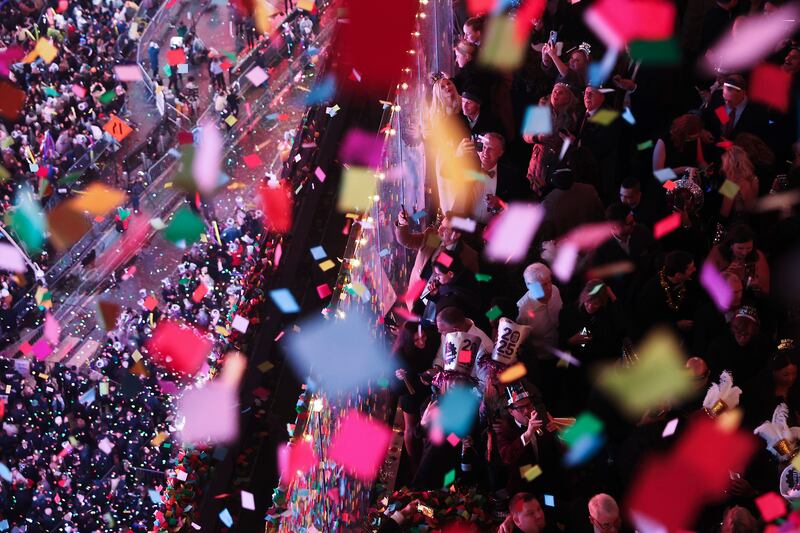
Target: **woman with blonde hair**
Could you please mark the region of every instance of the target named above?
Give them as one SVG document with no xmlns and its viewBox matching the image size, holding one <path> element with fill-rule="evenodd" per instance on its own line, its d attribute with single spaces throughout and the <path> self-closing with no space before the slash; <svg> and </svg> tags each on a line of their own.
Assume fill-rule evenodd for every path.
<svg viewBox="0 0 800 533">
<path fill-rule="evenodd" d="M 721 170 L 727 181 L 731 182 L 737 186 L 739 191 L 731 198 L 723 194 L 722 204 L 720 208 L 720 215 L 726 218 L 752 210 L 758 198 L 759 184 L 758 178 L 755 174 L 753 165 L 744 149 L 737 145 L 733 145 L 723 153 L 721 161 Z"/>
<path fill-rule="evenodd" d="M 428 111 L 428 120 L 431 122 L 443 116 L 450 116 L 457 115 L 461 110 L 461 103 L 459 94 L 453 81 L 445 75 L 435 78 L 432 90 L 432 97 L 430 107 Z"/>
</svg>

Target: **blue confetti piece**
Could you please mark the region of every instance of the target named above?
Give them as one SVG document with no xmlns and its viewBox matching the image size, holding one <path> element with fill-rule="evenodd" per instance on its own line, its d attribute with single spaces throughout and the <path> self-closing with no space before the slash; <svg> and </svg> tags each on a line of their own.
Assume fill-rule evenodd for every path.
<svg viewBox="0 0 800 533">
<path fill-rule="evenodd" d="M 380 251 L 379 256 L 382 258 L 387 256 L 391 253 L 389 249 L 388 249 L 385 248 Z"/>
<path fill-rule="evenodd" d="M 607 79 L 616 63 L 618 54 L 618 50 L 612 47 L 607 49 L 606 53 L 600 63 L 593 63 L 589 65 L 588 74 L 589 85 L 593 87 L 600 87 Z"/>
<path fill-rule="evenodd" d="M 3 519 L 5 520 L 0 521 L 0 531 L 5 531 L 8 529 L 9 525 L 9 523 L 7 519 Z"/>
<path fill-rule="evenodd" d="M 161 502 L 161 497 L 160 492 L 149 488 L 148 492 L 149 497 L 151 501 L 155 504 L 160 504 Z"/>
<path fill-rule="evenodd" d="M 308 48 L 307 53 L 308 55 L 312 57 L 318 55 L 320 51 L 318 48 L 312 46 Z"/>
<path fill-rule="evenodd" d="M 411 218 L 416 222 L 420 222 L 418 221 L 423 217 L 427 215 L 427 213 L 424 209 L 413 214 Z"/>
<path fill-rule="evenodd" d="M 570 447 L 564 458 L 564 464 L 569 467 L 576 466 L 581 464 L 592 458 L 603 445 L 605 441 L 602 435 L 594 434 L 583 434 Z"/>
<path fill-rule="evenodd" d="M 10 483 L 12 480 L 12 475 L 10 470 L 4 463 L 0 463 L 0 477 L 6 481 Z"/>
<path fill-rule="evenodd" d="M 226 527 L 231 527 L 233 523 L 233 521 L 232 517 L 230 513 L 227 509 L 227 508 L 222 510 L 219 514 L 219 516 L 220 520 L 224 523 Z"/>
<path fill-rule="evenodd" d="M 288 289 L 284 288 L 270 291 L 270 296 L 273 301 L 284 314 L 300 312 L 300 308 L 294 297 Z"/>
<path fill-rule="evenodd" d="M 215 460 L 220 461 L 224 460 L 227 454 L 227 448 L 223 446 L 216 446 L 213 453 L 213 457 Z"/>
<path fill-rule="evenodd" d="M 545 295 L 544 290 L 539 282 L 534 282 L 530 284 L 529 283 L 528 288 L 532 296 L 536 299 L 542 299 Z"/>
<path fill-rule="evenodd" d="M 315 260 L 319 260 L 323 259 L 327 257 L 327 255 L 323 247 L 321 246 L 317 246 L 312 248 L 311 247 L 310 251 L 312 255 Z"/>
<path fill-rule="evenodd" d="M 274 113 L 267 115 L 263 118 L 266 120 L 277 120 L 277 119 L 279 115 L 277 113 Z"/>
<path fill-rule="evenodd" d="M 622 118 L 628 122 L 629 124 L 634 125 L 636 122 L 634 117 L 630 109 L 626 107 L 622 115 Z"/>
<path fill-rule="evenodd" d="M 551 111 L 549 106 L 529 106 L 526 111 L 523 123 L 522 135 L 534 135 L 541 134 L 548 135 L 552 133 L 552 118 Z"/>
<path fill-rule="evenodd" d="M 544 500 L 545 506 L 551 507 L 555 507 L 555 500 L 553 495 L 548 494 L 544 494 Z"/>
<path fill-rule="evenodd" d="M 475 419 L 478 406 L 480 401 L 476 395 L 469 389 L 464 387 L 455 387 L 447 392 L 442 398 L 439 406 L 440 414 L 440 419 L 443 432 L 446 435 L 453 433 L 462 438 L 469 435 Z"/>
<path fill-rule="evenodd" d="M 328 75 L 317 84 L 306 97 L 306 105 L 314 105 L 328 102 L 333 97 L 335 90 L 335 81 L 332 75 Z"/>
</svg>

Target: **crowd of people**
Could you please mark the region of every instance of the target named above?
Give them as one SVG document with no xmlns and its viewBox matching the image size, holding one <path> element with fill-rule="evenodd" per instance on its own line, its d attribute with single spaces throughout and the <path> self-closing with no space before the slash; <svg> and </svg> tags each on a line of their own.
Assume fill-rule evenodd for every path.
<svg viewBox="0 0 800 533">
<path fill-rule="evenodd" d="M 183 483 L 174 479 L 180 442 L 173 435 L 178 424 L 172 395 L 184 384 L 180 377 L 156 365 L 150 357 L 142 356 L 154 327 L 161 318 L 172 318 L 203 332 L 217 347 L 212 355 L 210 374 L 215 374 L 217 354 L 232 343 L 238 346 L 245 340 L 237 330 L 221 335 L 218 328 L 225 330 L 234 313 L 257 322 L 258 302 L 265 299 L 257 294 L 260 276 L 272 265 L 271 254 L 261 256 L 258 244 L 262 231 L 261 214 L 238 196 L 231 217 L 224 221 L 219 243 L 209 225 L 206 241 L 190 246 L 174 273 L 164 278 L 159 294 L 142 289 L 136 307 L 121 308 L 97 352 L 84 368 L 68 368 L 62 364 L 24 359 L 3 361 L 2 385 L 3 389 L 2 464 L 0 468 L 0 517 L 11 530 L 48 531 L 58 527 L 65 531 L 149 531 L 158 509 L 165 516 L 160 530 L 175 530 L 191 515 L 182 508 L 191 503 L 183 498 L 181 509 L 169 504 L 165 486 Z M 198 299 L 195 291 L 201 284 L 209 290 Z M 190 483 L 201 485 L 201 480 L 191 479 Z"/>
<path fill-rule="evenodd" d="M 686 528 L 696 531 L 755 532 L 766 526 L 755 498 L 772 491 L 791 501 L 798 495 L 790 460 L 800 443 L 788 437 L 787 447 L 777 452 L 763 427 L 768 420 L 795 436 L 800 422 L 796 263 L 800 169 L 794 96 L 787 112 L 754 100 L 751 71 L 722 71 L 707 75 L 694 67 L 709 47 L 741 21 L 781 8 L 782 1 L 716 0 L 703 11 L 678 5 L 674 40 L 680 44 L 683 61 L 666 67 L 631 58 L 631 48 L 622 49 L 603 80 L 594 73 L 607 48 L 583 22 L 587 2 L 550 2 L 540 18 L 534 19 L 525 61 L 513 73 L 494 70 L 481 62 L 489 29 L 498 14 L 466 17 L 463 2 L 454 2 L 456 20 L 463 22 L 455 36 L 453 71 L 433 74 L 421 121 L 407 120 L 401 133 L 408 146 L 422 146 L 430 193 L 426 210 L 442 214 L 427 227 L 404 209 L 396 215 L 396 244 L 417 253 L 408 282 L 412 318 L 399 326 L 395 343 L 397 397 L 404 416 L 404 456 L 397 485 L 420 491 L 439 489 L 453 470 L 457 485 L 476 487 L 489 498 L 501 531 L 631 531 L 634 525 L 625 507 L 633 481 L 652 452 L 667 449 L 682 433 L 661 438 L 668 421 L 679 419 L 679 429 L 696 417 L 716 417 L 722 410 L 740 409 L 742 430 L 764 437 L 745 471 L 730 473 L 731 481 Z M 659 325 L 680 344 L 693 392 L 630 419 L 597 384 L 597 370 L 608 364 L 630 367 L 638 362 L 638 346 Z M 519 264 L 488 261 L 484 252 L 493 230 L 491 222 L 514 202 L 539 203 L 545 210 L 535 238 Z M 440 401 L 456 386 L 471 387 L 482 400 L 471 431 L 454 442 L 434 436 Z M 595 454 L 577 466 L 564 466 L 569 447 L 560 437 L 563 430 L 588 413 L 602 422 L 604 439 Z M 406 530 L 439 512 L 401 500 L 383 522 L 381 531 Z M 795 92 L 800 53 L 796 40 L 788 39 L 769 51 L 763 62 L 781 69 Z M 603 226 L 609 229 L 602 239 L 580 249 L 573 270 L 565 276 L 557 258 L 564 242 L 574 242 Z M 529 106 L 543 106 L 552 128 L 533 134 L 524 121 Z M 528 374 L 510 382 L 500 381 L 499 374 L 521 361 Z M 457 124 L 458 133 L 442 142 L 443 123 Z M 480 178 L 464 180 L 452 173 L 464 167 Z M 723 303 L 715 299 L 718 291 L 729 295 Z M 705 279 L 710 268 L 717 286 Z"/>
</svg>

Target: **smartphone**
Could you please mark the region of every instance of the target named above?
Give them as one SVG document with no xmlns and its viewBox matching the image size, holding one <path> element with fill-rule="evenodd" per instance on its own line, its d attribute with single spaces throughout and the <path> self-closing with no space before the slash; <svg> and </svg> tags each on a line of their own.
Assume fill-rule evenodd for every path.
<svg viewBox="0 0 800 533">
<path fill-rule="evenodd" d="M 472 137 L 473 144 L 474 142 L 476 152 L 481 152 L 483 149 L 483 143 L 480 136 L 476 134 L 472 134 L 471 139 Z"/>
<path fill-rule="evenodd" d="M 551 31 L 550 33 L 548 42 L 552 45 L 555 45 L 557 41 L 558 33 L 557 31 Z"/>
</svg>

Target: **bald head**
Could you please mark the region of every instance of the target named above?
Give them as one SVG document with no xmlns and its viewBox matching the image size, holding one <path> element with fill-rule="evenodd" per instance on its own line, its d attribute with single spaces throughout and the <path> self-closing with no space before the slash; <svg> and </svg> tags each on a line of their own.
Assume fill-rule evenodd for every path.
<svg viewBox="0 0 800 533">
<path fill-rule="evenodd" d="M 589 516 L 595 532 L 610 533 L 614 533 L 618 532 L 621 525 L 621 519 L 618 504 L 609 494 L 601 493 L 592 497 L 588 504 Z"/>
</svg>

